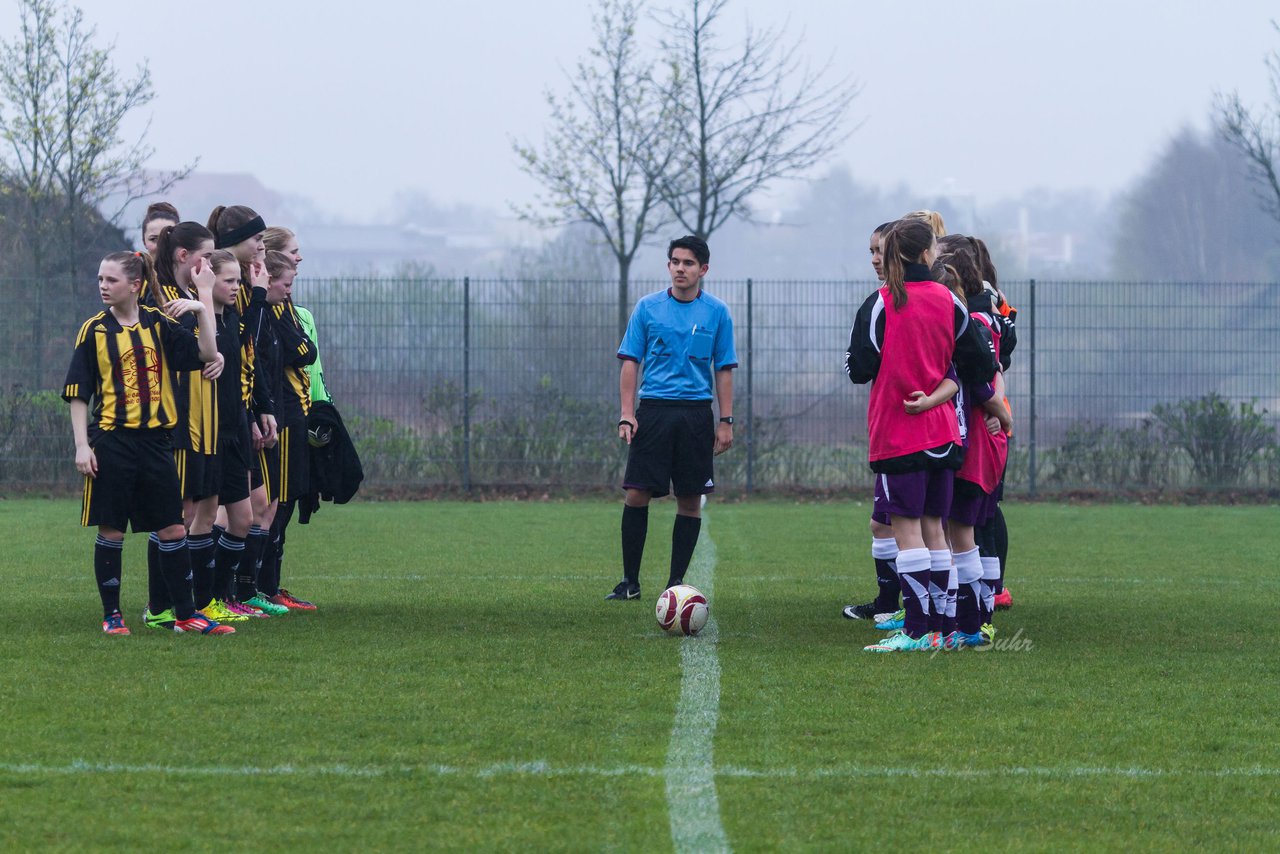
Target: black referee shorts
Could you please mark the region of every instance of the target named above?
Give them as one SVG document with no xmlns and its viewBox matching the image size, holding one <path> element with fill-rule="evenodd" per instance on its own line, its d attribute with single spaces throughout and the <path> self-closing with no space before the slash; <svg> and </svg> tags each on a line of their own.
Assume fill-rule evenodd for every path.
<svg viewBox="0 0 1280 854">
<path fill-rule="evenodd" d="M 136 429 L 118 428 L 102 433 L 92 445 L 99 469 L 96 478 L 85 477 L 81 524 L 86 527 L 105 526 L 121 531 L 152 532 L 183 522 L 182 496 L 168 429 Z"/>
<path fill-rule="evenodd" d="M 630 445 L 622 488 L 648 490 L 655 498 L 674 493 L 677 497 L 706 494 L 714 491 L 713 461 L 715 436 L 715 423 L 710 401 L 642 400 L 636 412 L 637 428 Z"/>
</svg>

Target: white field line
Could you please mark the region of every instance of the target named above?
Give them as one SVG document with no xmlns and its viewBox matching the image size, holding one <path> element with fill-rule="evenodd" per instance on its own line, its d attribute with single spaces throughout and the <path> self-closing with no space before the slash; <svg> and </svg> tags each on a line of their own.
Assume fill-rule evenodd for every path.
<svg viewBox="0 0 1280 854">
<path fill-rule="evenodd" d="M 671 734 L 664 772 L 671 838 L 675 852 L 727 852 L 732 851 L 721 823 L 715 779 L 714 738 L 718 722 L 720 689 L 720 671 L 717 652 L 718 629 L 713 613 L 697 637 L 681 639 L 681 690 Z M 713 602 L 716 548 L 708 533 L 708 521 L 704 513 L 700 537 L 689 572 L 689 581 L 701 591 L 709 602 Z"/>
<path fill-rule="evenodd" d="M 179 778 L 239 777 L 326 777 L 361 779 L 434 777 L 484 780 L 498 778 L 577 778 L 666 777 L 669 769 L 638 765 L 604 766 L 583 765 L 557 766 L 542 760 L 471 766 L 426 763 L 414 765 L 250 765 L 178 766 L 74 760 L 65 764 L 0 762 L 0 773 L 21 776 L 74 776 L 134 774 Z M 851 766 L 803 769 L 791 768 L 753 768 L 727 766 L 714 769 L 715 776 L 722 778 L 809 781 L 878 778 L 942 779 L 951 780 L 1034 778 L 1056 780 L 1083 779 L 1251 779 L 1280 777 L 1280 768 L 1260 766 L 1174 769 L 1133 766 L 1062 766 L 1016 766 L 985 769 L 923 768 L 883 766 Z"/>
</svg>

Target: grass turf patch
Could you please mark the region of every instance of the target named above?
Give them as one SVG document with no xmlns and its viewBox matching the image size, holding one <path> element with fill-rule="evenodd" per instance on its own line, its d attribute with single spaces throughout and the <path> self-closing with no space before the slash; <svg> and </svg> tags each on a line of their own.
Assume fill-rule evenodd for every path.
<svg viewBox="0 0 1280 854">
<path fill-rule="evenodd" d="M 0 746 L 0 842 L 7 847 L 140 847 L 190 827 L 182 847 L 581 848 L 663 849 L 671 844 L 663 773 L 681 681 L 679 643 L 656 630 L 651 607 L 667 568 L 672 504 L 654 504 L 640 603 L 604 603 L 617 575 L 617 502 L 388 503 L 325 508 L 310 526 L 291 525 L 283 582 L 321 610 L 244 625 L 230 638 L 199 638 L 146 630 L 139 619 L 145 593 L 145 539 L 126 541 L 123 598 L 132 638 L 103 637 L 91 569 L 92 533 L 75 527 L 75 502 L 9 501 L 0 503 L 5 548 L 0 579 L 13 603 L 0 644 L 0 698 L 8 736 Z M 720 699 L 715 749 L 721 822 L 738 850 L 857 848 L 875 838 L 947 848 L 986 843 L 1028 849 L 1209 844 L 1228 837 L 1249 848 L 1275 843 L 1269 809 L 1280 761 L 1268 713 L 1277 701 L 1276 625 L 1263 619 L 1244 633 L 1211 617 L 1254 613 L 1280 586 L 1265 570 L 1278 545 L 1270 508 L 1012 505 L 1010 579 L 1016 607 L 996 615 L 1002 638 L 1018 636 L 1022 646 L 984 653 L 871 655 L 860 650 L 880 634 L 839 616 L 840 607 L 873 594 L 866 504 L 711 503 L 704 533 L 717 545 L 713 614 L 719 627 Z"/>
</svg>

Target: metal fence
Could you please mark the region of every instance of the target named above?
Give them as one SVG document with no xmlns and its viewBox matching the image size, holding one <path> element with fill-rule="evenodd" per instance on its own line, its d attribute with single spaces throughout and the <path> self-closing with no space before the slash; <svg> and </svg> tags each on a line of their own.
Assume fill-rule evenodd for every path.
<svg viewBox="0 0 1280 854">
<path fill-rule="evenodd" d="M 358 442 L 371 487 L 399 490 L 508 488 L 603 489 L 617 484 L 625 458 L 614 429 L 618 414 L 617 311 L 615 283 L 457 279 L 387 279 L 307 280 L 296 283 L 294 298 L 315 314 L 326 381 Z M 1019 342 L 1007 380 L 1016 421 L 1007 486 L 1013 492 L 1221 487 L 1270 490 L 1280 484 L 1280 459 L 1273 434 L 1280 395 L 1280 288 L 1272 284 L 1015 281 L 1001 284 L 1019 311 Z M 848 383 L 841 366 L 854 312 L 875 284 L 869 281 L 707 281 L 734 314 L 740 368 L 735 375 L 736 447 L 717 461 L 717 480 L 725 492 L 866 489 L 865 414 L 867 388 Z M 5 313 L 0 319 L 0 491 L 73 489 L 76 485 L 67 408 L 58 397 L 75 330 L 97 307 L 94 286 L 0 280 Z M 631 300 L 666 286 L 662 281 L 632 283 Z"/>
</svg>

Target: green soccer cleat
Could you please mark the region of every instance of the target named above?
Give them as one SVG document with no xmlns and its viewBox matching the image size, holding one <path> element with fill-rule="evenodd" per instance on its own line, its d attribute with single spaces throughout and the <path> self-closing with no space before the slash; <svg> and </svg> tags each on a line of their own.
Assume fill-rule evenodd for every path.
<svg viewBox="0 0 1280 854">
<path fill-rule="evenodd" d="M 271 601 L 270 599 L 259 592 L 255 594 L 252 598 L 245 600 L 242 604 L 255 608 L 273 617 L 285 615 L 289 613 L 289 608 Z"/>
<path fill-rule="evenodd" d="M 987 644 L 991 644 L 994 640 L 997 631 L 993 624 L 987 623 L 980 626 L 980 632 L 984 637 Z"/>
<path fill-rule="evenodd" d="M 143 617 L 144 624 L 147 628 L 169 631 L 173 630 L 174 625 L 176 621 L 176 615 L 172 609 L 167 609 L 155 614 L 151 613 L 149 606 L 144 610 Z"/>
</svg>

